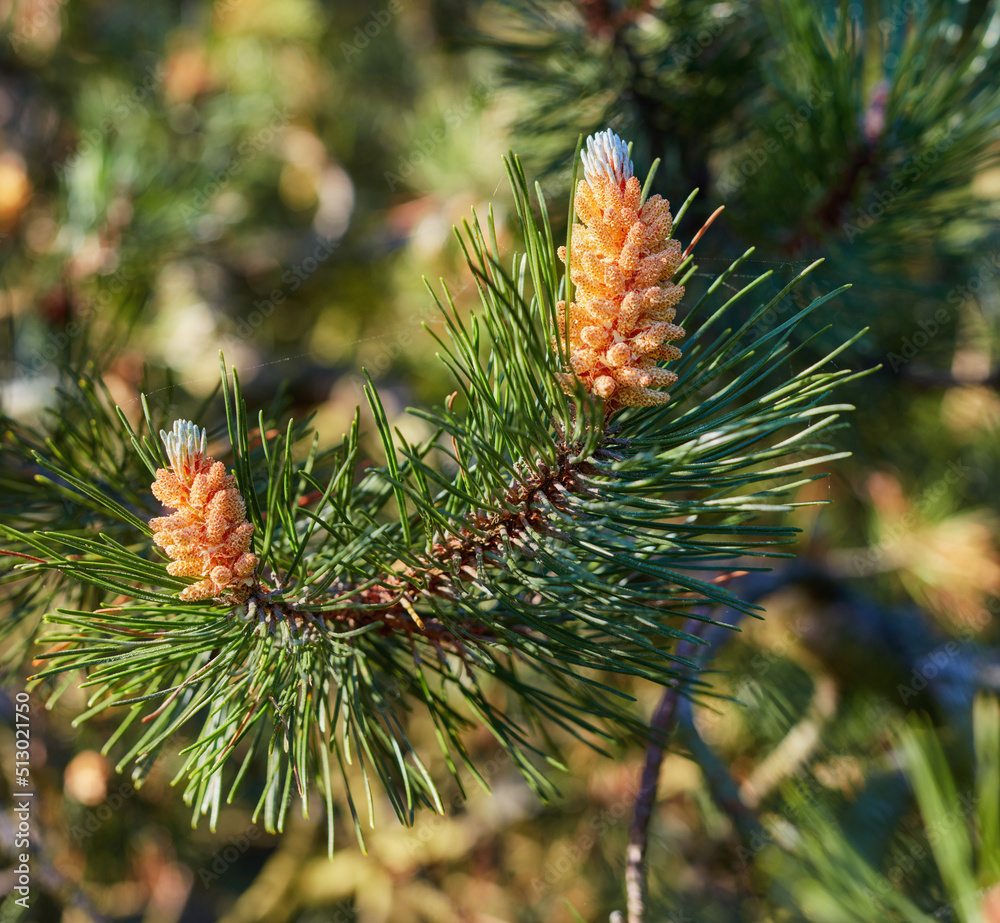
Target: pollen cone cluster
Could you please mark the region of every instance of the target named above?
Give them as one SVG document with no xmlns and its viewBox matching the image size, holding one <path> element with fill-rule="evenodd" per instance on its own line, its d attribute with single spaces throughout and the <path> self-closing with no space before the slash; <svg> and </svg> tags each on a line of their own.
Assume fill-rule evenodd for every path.
<svg viewBox="0 0 1000 923">
<path fill-rule="evenodd" d="M 573 227 L 571 277 L 575 287 L 575 301 L 571 302 L 567 324 L 565 302 L 558 303 L 560 337 L 566 336 L 571 370 L 589 392 L 603 397 L 608 414 L 627 406 L 649 406 L 667 403 L 671 395 L 657 389 L 675 383 L 677 375 L 658 366 L 659 361 L 679 358 L 682 352 L 668 342 L 682 337 L 686 331 L 672 323 L 684 289 L 669 281 L 682 260 L 681 242 L 670 238 L 672 219 L 668 202 L 656 194 L 640 205 L 641 187 L 634 174 L 625 143 L 609 129 L 588 139 L 587 149 L 582 155 L 585 179 L 579 183 L 575 200 L 576 216 L 584 222 Z M 561 381 L 568 390 L 574 378 L 567 372 Z M 566 261 L 566 248 L 559 248 L 560 259 Z"/>
<path fill-rule="evenodd" d="M 208 599 L 226 594 L 243 601 L 249 593 L 259 558 L 249 552 L 254 526 L 247 521 L 245 503 L 236 486 L 236 478 L 226 473 L 225 465 L 205 454 L 206 437 L 204 431 L 188 421 L 176 421 L 171 434 L 161 431 L 171 468 L 157 470 L 151 492 L 167 507 L 176 511 L 173 515 L 150 520 L 155 542 L 172 560 L 166 569 L 171 575 L 202 578 L 179 593 L 182 600 Z"/>
</svg>

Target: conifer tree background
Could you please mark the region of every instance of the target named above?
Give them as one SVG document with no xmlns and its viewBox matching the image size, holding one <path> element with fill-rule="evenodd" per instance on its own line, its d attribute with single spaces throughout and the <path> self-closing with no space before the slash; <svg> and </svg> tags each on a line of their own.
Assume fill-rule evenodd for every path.
<svg viewBox="0 0 1000 923">
<path fill-rule="evenodd" d="M 0 713 L 0 789 L 13 807 L 19 692 L 31 690 L 32 909 L 16 907 L 16 814 L 5 810 L 0 842 L 0 919 L 54 921 L 607 921 L 743 921 L 1000 920 L 998 668 L 998 294 L 1000 290 L 1000 8 L 993 0 L 717 3 L 688 0 L 404 0 L 81 3 L 0 1 L 0 427 Z M 682 247 L 724 205 L 674 279 L 685 286 L 672 403 L 600 417 L 600 405 L 558 386 L 565 363 L 544 333 L 555 329 L 578 140 L 609 127 L 630 143 L 640 183 L 659 159 L 648 193 L 669 198 Z M 164 513 L 148 487 L 166 460 L 157 431 L 193 419 L 244 495 L 261 571 L 289 578 L 227 601 L 176 602 L 191 579 L 169 576 L 146 523 Z M 316 745 L 326 730 L 305 678 L 335 680 L 357 723 L 341 748 Z M 642 791 L 646 726 L 655 716 L 670 735 L 655 789 Z M 505 498 L 519 524 L 491 544 L 469 538 L 496 527 L 483 501 Z M 378 574 L 412 584 L 450 534 L 455 554 L 413 594 Z M 629 847 L 648 811 L 639 889 Z"/>
</svg>

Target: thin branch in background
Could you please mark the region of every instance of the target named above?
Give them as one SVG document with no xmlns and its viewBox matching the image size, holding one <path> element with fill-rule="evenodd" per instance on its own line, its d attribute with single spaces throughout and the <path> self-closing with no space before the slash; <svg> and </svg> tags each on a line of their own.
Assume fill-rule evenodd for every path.
<svg viewBox="0 0 1000 923">
<path fill-rule="evenodd" d="M 648 746 L 626 854 L 626 883 L 628 923 L 642 923 L 644 918 L 646 890 L 646 860 L 649 826 L 667 739 L 674 727 L 679 691 L 676 687 L 668 687 L 664 692 L 652 718 L 651 727 L 664 744 L 652 743 Z"/>
<path fill-rule="evenodd" d="M 643 923 L 647 890 L 646 875 L 646 859 L 650 823 L 666 746 L 675 726 L 681 690 L 679 684 L 666 687 L 650 721 L 653 740 L 648 745 L 632 822 L 626 856 L 626 887 L 628 923 Z M 694 642 L 684 641 L 677 646 L 677 658 L 685 658 L 693 654 Z M 689 623 L 685 628 L 696 635 L 707 623 Z"/>
</svg>

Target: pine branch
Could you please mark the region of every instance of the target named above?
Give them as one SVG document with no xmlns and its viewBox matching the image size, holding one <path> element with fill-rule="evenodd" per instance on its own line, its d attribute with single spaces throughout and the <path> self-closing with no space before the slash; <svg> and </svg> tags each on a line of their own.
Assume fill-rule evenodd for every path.
<svg viewBox="0 0 1000 923">
<path fill-rule="evenodd" d="M 685 646 L 699 641 L 684 619 L 708 620 L 699 607 L 725 605 L 752 611 L 719 582 L 699 575 L 754 558 L 778 558 L 794 530 L 752 520 L 790 510 L 789 493 L 816 476 L 806 469 L 842 456 L 820 438 L 849 406 L 827 401 L 830 390 L 857 376 L 849 368 L 825 372 L 822 361 L 796 373 L 790 339 L 800 321 L 828 301 L 822 296 L 756 342 L 745 336 L 756 318 L 792 291 L 804 273 L 738 325 L 726 327 L 726 312 L 754 292 L 752 283 L 709 314 L 708 304 L 746 256 L 739 259 L 693 304 L 678 334 L 655 299 L 690 280 L 694 259 L 655 255 L 681 253 L 658 198 L 642 200 L 630 163 L 617 193 L 642 202 L 649 253 L 638 257 L 643 285 L 624 293 L 633 320 L 620 322 L 622 342 L 639 351 L 595 376 L 573 375 L 584 345 L 578 318 L 599 309 L 590 283 L 597 218 L 585 216 L 562 253 L 537 186 L 535 202 L 517 157 L 507 163 L 526 252 L 502 260 L 492 213 L 483 225 L 474 214 L 462 238 L 484 309 L 464 319 L 443 292 L 441 358 L 455 377 L 455 392 L 439 408 L 412 411 L 434 430 L 422 444 L 411 445 L 393 428 L 373 386 L 367 393 L 386 463 L 362 469 L 359 416 L 340 445 L 324 451 L 308 427 L 248 408 L 237 374 L 223 370 L 223 402 L 231 456 L 216 463 L 197 424 L 182 423 L 161 449 L 148 404 L 139 433 L 108 411 L 72 455 L 37 433 L 18 436 L 18 460 L 33 450 L 52 476 L 35 484 L 14 471 L 19 493 L 37 504 L 31 517 L 2 524 L 10 577 L 34 588 L 24 618 L 47 614 L 40 684 L 84 674 L 91 696 L 82 720 L 116 707 L 125 717 L 110 741 L 140 784 L 156 755 L 179 734 L 191 735 L 181 772 L 185 801 L 214 825 L 223 797 L 232 799 L 258 759 L 265 779 L 254 816 L 280 831 L 294 795 L 307 813 L 312 784 L 321 790 L 332 852 L 335 770 L 343 778 L 347 808 L 362 844 L 362 818 L 351 788 L 363 785 L 369 825 L 374 822 L 373 775 L 401 821 L 411 823 L 418 809 L 444 810 L 434 776 L 407 737 L 407 713 L 418 708 L 434 721 L 442 759 L 461 790 L 463 769 L 485 784 L 461 737 L 474 723 L 487 728 L 541 797 L 554 790 L 544 768 L 561 767 L 556 736 L 574 736 L 599 749 L 651 732 L 632 707 L 631 683 L 648 680 L 688 697 L 705 691 Z M 687 336 L 682 358 L 667 350 L 680 381 L 673 399 L 655 388 L 673 376 L 646 355 L 660 355 L 655 333 Z M 607 171 L 595 180 L 595 158 L 615 156 L 613 170 L 626 170 L 623 141 L 585 152 L 586 184 L 617 182 Z M 105 489 L 86 476 L 88 457 L 106 453 L 109 444 L 120 471 Z M 93 419 L 101 402 L 85 376 L 79 390 L 64 397 L 88 409 L 75 419 Z M 144 486 L 154 474 L 157 494 L 174 512 L 156 519 Z M 618 375 L 614 402 L 588 389 Z M 59 575 L 58 593 L 37 592 L 47 574 Z M 654 283 L 667 266 L 677 282 Z"/>
<path fill-rule="evenodd" d="M 648 744 L 640 781 L 640 785 L 629 833 L 629 841 L 626 854 L 626 886 L 628 923 L 644 923 L 647 891 L 647 852 L 650 824 L 663 760 L 669 740 L 674 730 L 680 697 L 678 687 L 667 687 L 664 692 L 650 720 L 650 728 L 654 733 L 654 739 Z M 692 649 L 684 653 L 694 654 Z"/>
</svg>

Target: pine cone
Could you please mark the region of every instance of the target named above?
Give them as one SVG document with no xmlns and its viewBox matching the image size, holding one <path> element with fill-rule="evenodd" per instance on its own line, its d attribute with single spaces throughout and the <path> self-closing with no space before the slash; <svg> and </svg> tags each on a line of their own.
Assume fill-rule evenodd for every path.
<svg viewBox="0 0 1000 923">
<path fill-rule="evenodd" d="M 182 600 L 199 600 L 228 594 L 239 601 L 246 600 L 260 559 L 249 551 L 255 526 L 246 520 L 246 504 L 237 488 L 235 477 L 226 473 L 224 464 L 205 454 L 206 433 L 189 421 L 176 421 L 171 435 L 160 431 L 172 468 L 157 470 L 151 492 L 167 507 L 177 511 L 172 515 L 150 520 L 155 542 L 172 560 L 166 569 L 171 575 L 203 578 L 178 594 Z"/>
<path fill-rule="evenodd" d="M 579 183 L 574 206 L 584 225 L 574 224 L 572 278 L 577 294 L 569 309 L 568 342 L 571 369 L 588 391 L 603 398 L 609 413 L 626 406 L 650 406 L 668 402 L 671 395 L 654 389 L 675 383 L 677 374 L 659 367 L 658 361 L 678 359 L 682 352 L 667 342 L 684 337 L 684 329 L 672 323 L 684 289 L 668 281 L 682 261 L 681 243 L 671 238 L 672 218 L 667 201 L 654 195 L 640 206 L 641 189 L 623 140 L 609 130 L 588 139 L 588 150 L 582 154 L 586 180 Z M 566 330 L 566 303 L 558 303 L 560 334 Z M 562 380 L 568 390 L 573 382 L 568 372 Z M 561 247 L 558 254 L 565 263 L 566 249 Z"/>
</svg>

